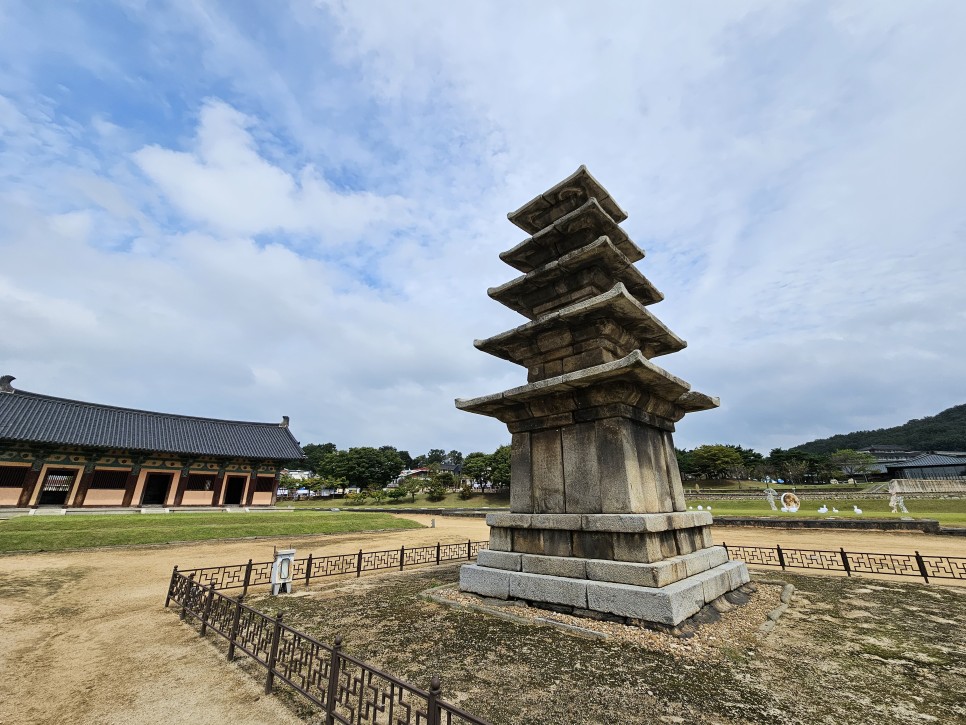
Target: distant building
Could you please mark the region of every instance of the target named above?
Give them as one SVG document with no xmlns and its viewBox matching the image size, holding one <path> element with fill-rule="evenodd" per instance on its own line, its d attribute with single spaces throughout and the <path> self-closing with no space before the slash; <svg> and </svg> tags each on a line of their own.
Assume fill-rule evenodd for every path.
<svg viewBox="0 0 966 725">
<path fill-rule="evenodd" d="M 890 477 L 897 479 L 946 479 L 966 477 L 966 453 L 960 454 L 953 454 L 926 453 L 899 463 L 887 464 L 887 470 Z"/>
<path fill-rule="evenodd" d="M 281 474 L 282 475 L 297 481 L 302 481 L 310 479 L 314 477 L 314 473 L 310 470 L 296 470 L 282 469 Z"/>
<path fill-rule="evenodd" d="M 271 505 L 275 501 L 279 475 L 284 465 L 304 460 L 304 454 L 289 429 L 287 416 L 280 424 L 221 420 L 145 411 L 41 395 L 12 388 L 13 376 L 0 376 L 0 507 L 55 506 L 73 508 L 85 507 Z"/>
</svg>

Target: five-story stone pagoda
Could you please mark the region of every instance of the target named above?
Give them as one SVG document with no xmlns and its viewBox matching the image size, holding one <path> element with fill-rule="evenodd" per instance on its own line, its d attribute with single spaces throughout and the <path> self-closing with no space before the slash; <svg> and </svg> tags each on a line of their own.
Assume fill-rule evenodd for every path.
<svg viewBox="0 0 966 725">
<path fill-rule="evenodd" d="M 507 217 L 531 236 L 499 257 L 524 275 L 488 291 L 491 297 L 530 319 L 530 323 L 474 344 L 478 349 L 527 367 L 529 384 L 493 395 L 455 402 L 459 409 L 494 417 L 507 424 L 512 436 L 511 513 L 489 513 L 490 549 L 481 551 L 476 564 L 462 566 L 459 589 L 489 597 L 520 600 L 584 616 L 606 616 L 671 630 L 705 606 L 750 580 L 744 563 L 729 561 L 724 548 L 711 545 L 711 513 L 687 511 L 671 436 L 675 423 L 687 413 L 718 407 L 718 399 L 690 390 L 689 384 L 652 363 L 650 359 L 683 349 L 686 345 L 646 308 L 664 298 L 634 266 L 645 254 L 618 225 L 628 216 L 582 165 L 577 172 Z"/>
</svg>

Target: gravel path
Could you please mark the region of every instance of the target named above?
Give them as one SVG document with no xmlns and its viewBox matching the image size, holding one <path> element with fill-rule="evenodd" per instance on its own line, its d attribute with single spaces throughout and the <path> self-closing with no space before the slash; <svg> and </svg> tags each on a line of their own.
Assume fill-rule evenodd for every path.
<svg viewBox="0 0 966 725">
<path fill-rule="evenodd" d="M 70 722 L 77 725 L 121 723 L 297 723 L 273 698 L 264 698 L 257 683 L 235 666 L 228 666 L 213 647 L 199 646 L 195 634 L 162 606 L 165 588 L 173 564 L 187 567 L 271 560 L 273 546 L 295 546 L 300 555 L 341 553 L 487 538 L 489 530 L 482 519 L 436 517 L 436 528 L 381 533 L 272 539 L 0 556 L 0 721 L 2 725 Z M 715 542 L 824 548 L 894 552 L 911 551 L 966 556 L 966 539 L 909 534 L 764 530 L 732 528 L 715 530 Z M 429 525 L 430 516 L 407 516 Z"/>
</svg>

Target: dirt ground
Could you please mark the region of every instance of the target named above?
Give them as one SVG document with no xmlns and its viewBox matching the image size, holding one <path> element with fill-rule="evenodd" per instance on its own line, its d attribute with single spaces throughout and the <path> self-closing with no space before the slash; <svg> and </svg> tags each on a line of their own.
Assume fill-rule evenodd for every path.
<svg viewBox="0 0 966 725">
<path fill-rule="evenodd" d="M 488 530 L 483 519 L 436 517 L 436 528 L 316 537 L 299 537 L 21 555 L 0 555 L 0 725 L 71 722 L 80 725 L 142 723 L 299 723 L 276 699 L 262 696 L 260 685 L 236 665 L 227 665 L 216 649 L 196 643 L 197 635 L 161 606 L 172 565 L 186 568 L 271 559 L 273 546 L 294 546 L 302 556 L 425 545 L 487 538 Z M 966 556 L 966 539 L 910 534 L 734 529 L 716 529 L 715 542 L 810 548 L 844 548 L 857 551 L 905 552 L 917 549 L 924 553 Z M 430 516 L 408 516 L 429 525 Z"/>
</svg>

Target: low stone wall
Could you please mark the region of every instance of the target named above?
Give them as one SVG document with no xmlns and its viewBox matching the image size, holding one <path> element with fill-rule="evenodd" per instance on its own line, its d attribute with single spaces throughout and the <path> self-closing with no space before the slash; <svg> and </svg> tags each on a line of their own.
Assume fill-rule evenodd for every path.
<svg viewBox="0 0 966 725">
<path fill-rule="evenodd" d="M 925 533 L 936 534 L 940 533 L 940 525 L 937 520 L 925 519 L 906 520 L 898 519 L 870 519 L 810 518 L 714 516 L 714 524 L 721 526 L 738 526 L 792 529 L 832 529 L 894 531 L 919 531 Z"/>
<path fill-rule="evenodd" d="M 888 500 L 892 494 L 886 493 L 849 492 L 810 490 L 806 487 L 801 487 L 794 492 L 800 499 L 817 501 L 828 500 Z M 710 493 L 684 491 L 686 499 L 695 500 L 751 500 L 766 501 L 765 495 L 760 492 Z M 902 494 L 906 500 L 941 499 L 961 499 L 966 498 L 966 493 L 939 493 L 917 492 Z M 779 495 L 786 491 L 782 490 Z"/>
</svg>

